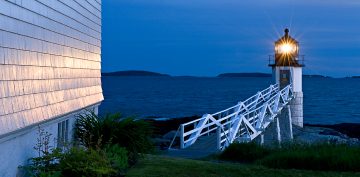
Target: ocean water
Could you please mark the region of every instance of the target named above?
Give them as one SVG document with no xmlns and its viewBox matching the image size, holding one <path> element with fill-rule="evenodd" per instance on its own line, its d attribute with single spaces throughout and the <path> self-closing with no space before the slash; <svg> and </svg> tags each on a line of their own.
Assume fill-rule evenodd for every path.
<svg viewBox="0 0 360 177">
<path fill-rule="evenodd" d="M 149 116 L 171 118 L 191 116 L 196 115 L 201 116 L 206 113 L 212 114 L 232 106 L 244 100 L 269 86 L 272 82 L 271 78 L 248 78 L 244 77 L 232 78 L 200 77 L 125 77 L 107 76 L 102 78 L 102 83 L 104 99 L 99 109 L 99 113 L 102 114 L 106 111 L 119 111 L 123 109 L 126 114 L 135 114 L 141 117 L 145 118 Z M 310 78 L 303 78 L 304 108 L 304 122 L 314 124 L 358 123 L 360 123 L 360 79 Z"/>
</svg>

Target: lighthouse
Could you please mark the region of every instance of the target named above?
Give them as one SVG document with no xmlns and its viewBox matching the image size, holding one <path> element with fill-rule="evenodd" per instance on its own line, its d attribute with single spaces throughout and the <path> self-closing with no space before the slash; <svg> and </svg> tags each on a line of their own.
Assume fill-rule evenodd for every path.
<svg viewBox="0 0 360 177">
<path fill-rule="evenodd" d="M 295 98 L 291 100 L 290 105 L 291 118 L 292 124 L 303 127 L 303 103 L 302 80 L 302 68 L 305 67 L 304 62 L 304 55 L 299 55 L 299 42 L 297 41 L 289 35 L 289 30 L 285 28 L 285 35 L 275 42 L 275 55 L 269 55 L 269 67 L 272 67 L 272 76 L 273 82 L 279 85 L 280 89 L 284 89 L 287 85 L 292 84 L 293 93 Z"/>
</svg>

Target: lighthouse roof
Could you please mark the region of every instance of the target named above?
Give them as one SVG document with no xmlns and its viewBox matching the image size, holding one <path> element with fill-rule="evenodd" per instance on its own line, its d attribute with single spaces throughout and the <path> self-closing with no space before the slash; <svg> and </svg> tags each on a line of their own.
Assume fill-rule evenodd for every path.
<svg viewBox="0 0 360 177">
<path fill-rule="evenodd" d="M 289 34 L 289 30 L 287 29 L 285 29 L 285 35 L 273 43 L 277 44 L 290 43 L 294 44 L 298 44 L 299 42 L 295 40 L 295 39 L 290 36 L 289 36 L 288 32 Z"/>
</svg>

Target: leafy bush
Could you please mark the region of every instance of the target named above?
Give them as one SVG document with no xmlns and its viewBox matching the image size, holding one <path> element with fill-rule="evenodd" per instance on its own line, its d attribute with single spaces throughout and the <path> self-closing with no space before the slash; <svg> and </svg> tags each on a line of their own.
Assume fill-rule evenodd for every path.
<svg viewBox="0 0 360 177">
<path fill-rule="evenodd" d="M 306 142 L 296 141 L 287 141 L 289 142 L 284 142 L 279 146 L 262 146 L 254 142 L 248 143 L 234 143 L 228 146 L 223 152 L 219 154 L 219 160 L 225 160 L 246 163 L 252 163 L 272 168 L 283 169 L 297 169 L 306 170 L 329 171 L 349 171 L 360 172 L 360 147 L 348 147 L 347 145 L 335 144 L 327 142 L 321 142 L 310 144 Z"/>
<path fill-rule="evenodd" d="M 139 153 L 141 154 L 148 153 L 154 150 L 153 143 L 151 137 L 154 133 L 154 128 L 150 122 L 140 119 L 136 119 L 137 117 L 133 115 L 128 117 L 121 112 L 115 113 L 107 112 L 105 115 L 101 116 L 96 115 L 93 111 L 89 111 L 86 114 L 77 116 L 77 122 L 75 126 L 75 138 L 82 141 L 89 134 L 94 135 L 90 141 L 87 141 L 92 143 L 97 142 L 101 135 L 102 135 L 103 142 L 109 143 L 112 145 L 119 144 L 119 146 L 124 147 L 130 154 L 130 156 L 136 155 Z"/>
<path fill-rule="evenodd" d="M 99 150 L 90 149 L 86 149 L 83 147 L 75 147 L 68 150 L 70 151 L 65 151 L 60 148 L 55 149 L 47 155 L 42 155 L 44 156 L 29 159 L 30 163 L 29 167 L 22 167 L 32 176 L 41 176 L 41 174 L 59 174 L 59 176 L 109 176 L 113 173 L 117 172 L 110 164 L 110 159 L 102 156 Z"/>
<path fill-rule="evenodd" d="M 125 168 L 129 167 L 127 153 L 126 149 L 121 147 L 117 144 L 114 145 L 109 147 L 108 149 L 109 149 L 107 153 L 106 152 L 106 157 L 111 159 L 111 163 L 112 167 L 118 171 L 117 175 L 121 175 L 124 169 L 127 169 Z"/>
<path fill-rule="evenodd" d="M 109 153 L 107 153 L 107 149 L 100 149 L 101 140 L 101 136 L 95 146 L 97 148 L 92 148 L 89 142 L 89 147 L 77 146 L 73 147 L 70 143 L 65 143 L 62 148 L 52 148 L 49 145 L 49 141 L 51 134 L 45 133 L 39 127 L 39 134 L 38 142 L 34 148 L 39 152 L 39 157 L 31 158 L 29 159 L 30 165 L 26 166 L 19 166 L 27 171 L 30 176 L 34 177 L 51 176 L 55 177 L 60 176 L 118 176 L 122 174 L 124 169 L 128 166 L 126 152 L 125 148 L 121 148 L 117 145 L 113 146 L 108 145 L 109 147 Z"/>
<path fill-rule="evenodd" d="M 237 162 L 246 163 L 252 163 L 257 160 L 265 157 L 266 156 L 270 155 L 271 151 L 272 150 L 267 147 L 258 145 L 257 143 L 253 142 L 248 143 L 240 142 L 242 143 L 236 142 L 231 144 L 219 155 L 219 159 L 221 160 L 225 160 Z"/>
</svg>

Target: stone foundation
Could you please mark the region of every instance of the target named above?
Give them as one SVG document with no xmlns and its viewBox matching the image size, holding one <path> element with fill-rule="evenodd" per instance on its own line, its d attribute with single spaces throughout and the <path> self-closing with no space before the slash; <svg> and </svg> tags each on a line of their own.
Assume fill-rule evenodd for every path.
<svg viewBox="0 0 360 177">
<path fill-rule="evenodd" d="M 278 143 L 282 141 L 292 140 L 293 138 L 292 123 L 292 116 L 290 106 L 291 105 L 287 105 L 286 107 L 282 109 L 281 114 L 280 114 L 274 118 L 274 122 L 270 123 L 270 124 L 261 135 L 257 136 L 253 141 L 254 141 L 260 144 L 271 145 Z"/>
<path fill-rule="evenodd" d="M 291 113 L 292 124 L 302 127 L 303 127 L 303 92 L 294 92 L 294 94 L 295 98 L 292 99 L 289 104 L 290 105 L 290 109 Z"/>
<path fill-rule="evenodd" d="M 280 128 L 280 132 L 281 140 L 285 141 L 287 140 L 291 140 L 293 139 L 292 124 L 292 118 L 291 109 L 289 105 L 286 106 L 286 107 L 282 109 L 281 114 L 277 116 L 279 120 Z"/>
<path fill-rule="evenodd" d="M 265 146 L 266 145 L 272 145 L 281 141 L 281 138 L 279 118 L 277 117 L 275 117 L 274 120 L 274 122 L 270 123 L 270 124 L 265 130 L 262 134 L 263 134 L 264 138 L 263 138 Z"/>
</svg>

